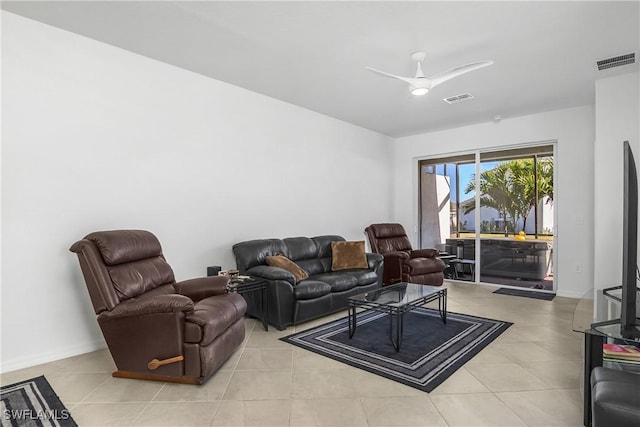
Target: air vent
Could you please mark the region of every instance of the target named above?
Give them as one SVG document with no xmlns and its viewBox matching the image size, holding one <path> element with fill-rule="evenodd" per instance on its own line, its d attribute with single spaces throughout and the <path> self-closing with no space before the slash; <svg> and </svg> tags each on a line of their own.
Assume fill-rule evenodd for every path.
<svg viewBox="0 0 640 427">
<path fill-rule="evenodd" d="M 446 103 L 451 104 L 457 103 L 473 99 L 475 97 L 474 96 L 468 93 L 463 93 L 465 94 L 462 94 L 442 99 L 446 102 Z"/>
<path fill-rule="evenodd" d="M 627 54 L 605 59 L 597 61 L 597 66 L 600 71 L 611 68 L 626 65 L 635 63 L 635 53 Z"/>
</svg>

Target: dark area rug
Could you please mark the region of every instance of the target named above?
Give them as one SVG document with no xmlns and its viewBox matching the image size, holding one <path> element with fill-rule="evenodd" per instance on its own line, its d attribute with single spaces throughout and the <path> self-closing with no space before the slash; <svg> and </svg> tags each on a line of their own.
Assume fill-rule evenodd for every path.
<svg viewBox="0 0 640 427">
<path fill-rule="evenodd" d="M 447 323 L 443 324 L 437 310 L 425 308 L 418 308 L 404 315 L 404 332 L 400 352 L 396 352 L 389 338 L 389 319 L 387 314 L 372 312 L 358 312 L 356 331 L 352 339 L 348 339 L 348 321 L 346 317 L 281 339 L 286 342 L 344 363 L 402 383 L 429 393 L 508 328 L 512 323 L 455 313 L 447 312 Z"/>
<path fill-rule="evenodd" d="M 0 418 L 2 426 L 17 426 L 21 427 L 44 426 L 72 427 L 77 425 L 44 376 L 0 387 L 1 407 Z"/>
<path fill-rule="evenodd" d="M 523 297 L 545 300 L 553 300 L 556 295 L 555 293 L 537 292 L 535 291 L 525 290 L 506 288 L 500 288 L 492 293 L 507 295 Z"/>
</svg>

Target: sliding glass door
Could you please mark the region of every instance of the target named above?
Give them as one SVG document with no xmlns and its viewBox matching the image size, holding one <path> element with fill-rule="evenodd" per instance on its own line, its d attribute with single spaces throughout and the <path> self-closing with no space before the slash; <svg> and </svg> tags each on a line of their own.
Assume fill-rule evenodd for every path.
<svg viewBox="0 0 640 427">
<path fill-rule="evenodd" d="M 506 150 L 480 152 L 420 161 L 420 248 L 438 248 L 450 265 L 445 272 L 449 278 L 547 290 L 553 290 L 553 268 L 552 264 L 554 219 L 553 172 L 554 168 L 553 145 L 540 146 Z"/>
</svg>

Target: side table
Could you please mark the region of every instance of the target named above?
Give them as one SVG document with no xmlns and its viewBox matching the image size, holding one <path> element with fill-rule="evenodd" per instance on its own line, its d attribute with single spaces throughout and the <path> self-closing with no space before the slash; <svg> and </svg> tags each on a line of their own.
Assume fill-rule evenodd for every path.
<svg viewBox="0 0 640 427">
<path fill-rule="evenodd" d="M 465 274 L 465 270 L 464 265 L 468 266 L 471 278 L 468 280 L 474 282 L 475 280 L 475 260 L 467 259 L 454 259 L 449 261 L 449 265 L 453 265 L 453 269 L 454 279 L 459 280 L 466 280 L 458 274 L 458 270 L 457 266 L 460 265 L 461 270 L 459 271 L 463 274 Z"/>
<path fill-rule="evenodd" d="M 248 279 L 233 279 L 228 283 L 227 288 L 229 292 L 234 292 L 243 295 L 249 293 L 260 291 L 260 319 L 266 331 L 268 331 L 268 317 L 267 290 L 267 282 L 263 280 L 254 278 L 250 278 Z"/>
<path fill-rule="evenodd" d="M 598 289 L 587 292 L 578 303 L 574 312 L 572 330 L 584 334 L 583 398 L 583 422 L 585 427 L 592 426 L 592 390 L 590 380 L 592 371 L 597 367 L 616 364 L 615 368 L 622 371 L 633 370 L 633 365 L 626 367 L 623 360 L 607 360 L 603 354 L 603 344 L 609 342 L 640 346 L 640 339 L 622 335 L 619 316 L 619 307 L 607 305 L 608 299 L 607 290 Z M 640 326 L 635 327 L 640 330 Z"/>
<path fill-rule="evenodd" d="M 445 264 L 445 268 L 443 272 L 446 279 L 451 279 L 455 276 L 454 272 L 455 266 L 450 262 L 458 258 L 454 255 L 451 255 L 446 252 L 442 252 L 435 258 L 441 259 Z"/>
</svg>

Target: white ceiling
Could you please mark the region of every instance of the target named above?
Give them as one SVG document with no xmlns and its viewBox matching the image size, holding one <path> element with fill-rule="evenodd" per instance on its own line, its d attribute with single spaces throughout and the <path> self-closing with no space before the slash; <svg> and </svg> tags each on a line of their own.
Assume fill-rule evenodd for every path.
<svg viewBox="0 0 640 427">
<path fill-rule="evenodd" d="M 2 1 L 2 9 L 110 44 L 394 137 L 488 121 L 499 115 L 503 118 L 593 103 L 595 79 L 637 70 L 638 63 L 602 72 L 596 70 L 595 60 L 638 51 L 640 47 L 640 10 L 638 1 L 536 2 L 286 2 L 72 1 L 18 2 Z M 423 97 L 412 96 L 403 82 L 379 76 L 363 69 L 367 66 L 411 77 L 416 69 L 408 54 L 418 50 L 427 51 L 427 58 L 422 68 L 427 76 L 470 62 L 491 59 L 495 64 L 441 84 Z M 467 92 L 476 97 L 471 101 L 449 105 L 441 99 Z"/>
</svg>

